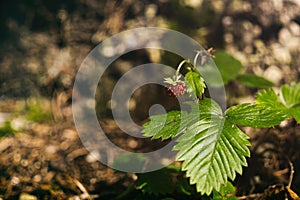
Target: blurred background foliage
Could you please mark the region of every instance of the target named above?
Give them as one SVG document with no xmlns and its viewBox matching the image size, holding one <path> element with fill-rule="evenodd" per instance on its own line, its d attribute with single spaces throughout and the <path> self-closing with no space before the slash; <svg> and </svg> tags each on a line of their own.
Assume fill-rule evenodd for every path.
<svg viewBox="0 0 300 200">
<path fill-rule="evenodd" d="M 255 0 L 251 1 L 243 0 L 218 0 L 214 1 L 204 0 L 134 0 L 112 1 L 82 0 L 66 1 L 18 0 L 17 1 L 1 2 L 0 59 L 0 82 L 1 98 L 25 98 L 42 95 L 43 97 L 59 99 L 59 103 L 65 104 L 70 97 L 72 86 L 76 72 L 84 58 L 99 42 L 121 31 L 131 28 L 145 26 L 154 26 L 170 28 L 184 33 L 196 40 L 206 48 L 213 47 L 218 50 L 222 49 L 236 58 L 243 64 L 242 72 L 249 72 L 263 77 L 276 84 L 295 81 L 299 79 L 300 25 L 300 0 Z M 102 107 L 98 108 L 105 113 L 109 111 L 106 104 L 109 100 L 109 94 L 116 80 L 125 72 L 137 65 L 151 61 L 166 62 L 176 67 L 178 59 L 164 53 L 149 50 L 145 50 L 119 59 L 114 65 L 110 73 L 102 80 L 105 84 L 98 92 Z M 62 100 L 58 98 L 62 93 L 66 94 Z M 231 70 L 230 66 L 226 66 L 223 71 Z M 240 89 L 241 93 L 245 93 L 244 89 Z M 229 87 L 236 87 L 229 83 Z M 232 94 L 236 96 L 241 94 Z"/>
</svg>

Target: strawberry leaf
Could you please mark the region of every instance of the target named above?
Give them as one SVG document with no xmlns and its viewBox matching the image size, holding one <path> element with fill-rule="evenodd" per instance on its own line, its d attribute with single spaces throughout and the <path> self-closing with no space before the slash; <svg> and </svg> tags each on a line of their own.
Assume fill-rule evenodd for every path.
<svg viewBox="0 0 300 200">
<path fill-rule="evenodd" d="M 219 191 L 222 185 L 228 181 L 228 176 L 231 180 L 235 178 L 237 172 L 241 174 L 242 172 L 242 166 L 246 166 L 247 164 L 245 156 L 250 156 L 250 152 L 247 146 L 249 146 L 248 136 L 241 131 L 241 130 L 225 119 L 213 118 L 210 120 L 205 119 L 197 122 L 190 126 L 183 135 L 180 136 L 177 141 L 180 143 L 173 148 L 179 151 L 176 158 L 179 161 L 184 161 L 182 167 L 182 168 L 190 179 L 190 184 L 196 184 L 197 191 L 209 195 L 213 189 Z"/>
<path fill-rule="evenodd" d="M 187 82 L 187 92 L 191 95 L 189 96 L 196 97 L 201 97 L 204 92 L 204 90 L 206 87 L 204 80 L 199 73 L 193 71 L 189 71 L 185 76 L 185 78 Z"/>
<path fill-rule="evenodd" d="M 244 103 L 246 104 L 242 104 L 234 106 L 233 106 L 226 110 L 226 116 L 233 124 L 237 124 L 243 126 L 248 126 L 260 128 L 272 127 L 279 124 L 282 121 L 288 118 L 289 118 L 289 116 L 285 110 L 281 110 L 275 107 L 271 107 L 266 105 L 260 104 L 254 104 Z"/>
<path fill-rule="evenodd" d="M 289 85 L 287 85 L 287 84 L 281 87 L 281 92 L 287 107 L 289 108 L 298 105 L 300 105 L 300 83 L 294 84 L 296 83 Z"/>
</svg>

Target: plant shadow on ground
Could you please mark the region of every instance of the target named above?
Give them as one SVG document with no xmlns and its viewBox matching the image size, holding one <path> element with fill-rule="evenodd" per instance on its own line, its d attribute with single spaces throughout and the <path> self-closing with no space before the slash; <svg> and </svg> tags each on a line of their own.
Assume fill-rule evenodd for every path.
<svg viewBox="0 0 300 200">
<path fill-rule="evenodd" d="M 115 171 L 105 166 L 97 161 L 89 160 L 89 152 L 85 150 L 72 126 L 68 127 L 55 125 L 50 127 L 45 124 L 35 124 L 32 128 L 31 132 L 24 135 L 20 133 L 12 137 L 3 138 L 0 142 L 1 162 L 2 163 L 1 174 L 0 191 L 4 199 L 18 199 L 21 194 L 30 194 L 42 199 L 55 199 L 74 198 L 78 197 L 86 192 L 95 199 L 161 199 L 169 197 L 175 199 L 191 199 L 200 198 L 199 194 L 193 193 L 194 187 L 190 186 L 185 189 L 186 193 L 178 192 L 174 191 L 169 194 L 154 194 L 148 193 L 138 188 L 137 176 L 133 174 L 128 174 Z M 297 193 L 299 193 L 300 179 L 298 170 L 300 166 L 300 155 L 297 147 L 300 145 L 300 131 L 299 127 L 293 125 L 294 121 L 291 121 L 283 127 L 278 126 L 266 132 L 264 136 L 261 136 L 261 130 L 251 129 L 252 151 L 252 156 L 248 160 L 249 167 L 244 168 L 243 176 L 238 176 L 234 183 L 237 189 L 237 196 L 243 196 L 258 193 L 263 194 L 265 189 L 272 185 L 279 184 L 287 185 L 289 180 L 290 170 L 289 160 L 293 165 L 295 172 L 291 188 Z M 106 127 L 106 132 L 115 132 L 118 128 L 113 122 L 106 122 L 110 125 Z M 128 138 L 118 136 L 116 143 L 123 145 Z M 176 179 L 172 178 L 170 184 L 176 185 Z M 183 176 L 173 172 L 173 176 Z M 140 140 L 138 145 L 143 145 Z M 163 180 L 156 179 L 158 182 Z"/>
</svg>

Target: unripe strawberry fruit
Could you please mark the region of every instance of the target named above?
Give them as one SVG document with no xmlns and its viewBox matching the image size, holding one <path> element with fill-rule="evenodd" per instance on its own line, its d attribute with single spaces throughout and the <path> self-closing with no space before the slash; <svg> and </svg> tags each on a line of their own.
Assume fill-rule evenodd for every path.
<svg viewBox="0 0 300 200">
<path fill-rule="evenodd" d="M 183 95 L 186 90 L 186 87 L 184 82 L 180 82 L 182 83 L 178 83 L 177 85 L 169 85 L 167 88 L 167 94 L 170 96 L 178 96 Z"/>
</svg>

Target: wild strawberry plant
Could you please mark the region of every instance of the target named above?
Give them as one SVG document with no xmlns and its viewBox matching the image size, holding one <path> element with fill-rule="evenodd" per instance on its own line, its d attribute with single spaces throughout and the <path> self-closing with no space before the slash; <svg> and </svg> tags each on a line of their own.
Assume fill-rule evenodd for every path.
<svg viewBox="0 0 300 200">
<path fill-rule="evenodd" d="M 176 161 L 182 161 L 181 170 L 185 171 L 187 177 L 189 177 L 190 184 L 195 184 L 197 192 L 211 196 L 215 199 L 227 199 L 224 190 L 232 187 L 228 180 L 234 180 L 237 173 L 241 174 L 243 166 L 247 166 L 246 157 L 250 157 L 250 151 L 248 147 L 250 146 L 249 137 L 238 127 L 247 126 L 261 128 L 274 127 L 290 117 L 294 117 L 297 123 L 300 124 L 300 83 L 296 83 L 280 86 L 278 94 L 274 89 L 270 88 L 258 91 L 254 102 L 241 104 L 230 107 L 223 112 L 219 104 L 211 98 L 204 97 L 205 87 L 206 89 L 205 81 L 195 67 L 197 58 L 203 51 L 196 53 L 193 66 L 189 60 L 184 60 L 180 63 L 174 76 L 165 78 L 167 90 L 172 96 L 179 96 L 186 93 L 193 97 L 195 101 L 188 101 L 184 103 L 191 108 L 188 110 L 176 110 L 170 111 L 164 114 L 150 116 L 150 121 L 144 124 L 143 134 L 152 138 L 165 140 L 175 138 L 177 143 L 172 150 L 177 151 Z M 246 75 L 248 78 L 247 83 L 255 86 L 255 81 L 259 80 L 262 85 L 269 86 L 273 84 L 260 77 Z M 184 65 L 186 67 L 187 72 L 184 77 L 178 73 Z M 230 81 L 230 74 L 220 72 L 227 78 L 226 81 Z M 212 58 L 211 50 L 205 53 Z M 204 64 L 203 58 L 199 66 Z M 236 72 L 235 77 L 240 76 Z"/>
</svg>

